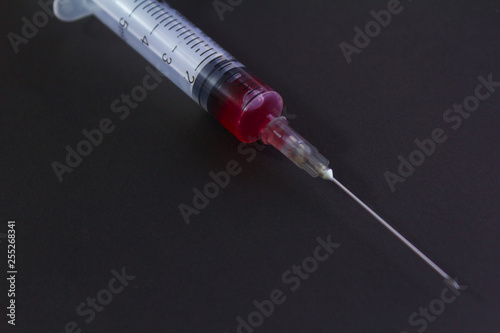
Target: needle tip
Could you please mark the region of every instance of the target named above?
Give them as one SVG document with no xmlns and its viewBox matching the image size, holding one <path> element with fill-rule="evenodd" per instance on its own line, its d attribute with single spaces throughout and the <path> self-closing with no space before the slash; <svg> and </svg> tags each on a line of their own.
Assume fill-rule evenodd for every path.
<svg viewBox="0 0 500 333">
<path fill-rule="evenodd" d="M 461 288 L 461 287 L 456 280 L 451 278 L 452 277 L 447 277 L 446 280 L 450 286 L 451 286 L 457 290 L 460 290 Z"/>
</svg>

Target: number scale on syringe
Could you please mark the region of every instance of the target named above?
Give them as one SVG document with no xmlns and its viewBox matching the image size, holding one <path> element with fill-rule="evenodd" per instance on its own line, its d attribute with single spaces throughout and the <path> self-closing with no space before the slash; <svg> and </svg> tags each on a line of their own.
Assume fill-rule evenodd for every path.
<svg viewBox="0 0 500 333">
<path fill-rule="evenodd" d="M 280 95 L 252 74 L 232 56 L 178 12 L 165 3 L 152 0 L 87 0 L 87 5 L 98 18 L 121 37 L 132 47 L 141 54 L 161 72 L 227 128 L 240 140 L 246 142 L 254 142 L 260 138 L 263 130 L 270 121 L 280 115 L 283 109 L 283 101 Z"/>
<path fill-rule="evenodd" d="M 225 71 L 229 70 L 235 67 L 243 67 L 235 59 L 178 12 L 164 3 L 150 0 L 123 0 L 117 1 L 93 0 L 94 14 L 110 28 L 118 32 L 121 37 L 155 66 L 188 95 L 192 96 L 194 83 L 206 65 L 223 64 L 218 67 L 224 67 Z"/>
</svg>

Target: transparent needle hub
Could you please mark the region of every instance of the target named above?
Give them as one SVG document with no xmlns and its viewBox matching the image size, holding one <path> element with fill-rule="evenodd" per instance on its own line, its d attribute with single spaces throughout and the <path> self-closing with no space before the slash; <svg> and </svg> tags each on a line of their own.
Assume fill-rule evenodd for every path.
<svg viewBox="0 0 500 333">
<path fill-rule="evenodd" d="M 265 144 L 272 145 L 299 167 L 314 177 L 318 177 L 319 176 L 325 179 L 331 178 L 331 169 L 328 168 L 329 161 L 319 153 L 317 149 L 290 127 L 285 117 L 278 117 L 271 121 L 262 133 L 262 139 Z"/>
</svg>

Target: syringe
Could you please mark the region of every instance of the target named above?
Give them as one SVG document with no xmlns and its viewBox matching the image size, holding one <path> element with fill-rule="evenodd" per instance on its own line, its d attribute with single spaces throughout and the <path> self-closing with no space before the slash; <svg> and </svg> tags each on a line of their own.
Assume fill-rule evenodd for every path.
<svg viewBox="0 0 500 333">
<path fill-rule="evenodd" d="M 251 73 L 238 61 L 178 12 L 162 1 L 156 0 L 54 0 L 54 11 L 58 18 L 64 21 L 73 21 L 93 14 L 143 56 L 161 72 L 215 118 L 241 141 L 249 143 L 259 140 L 276 148 L 298 166 L 314 177 L 320 177 L 335 183 L 413 251 L 455 288 L 460 289 L 459 284 L 338 181 L 329 167 L 329 161 L 313 146 L 290 127 L 285 117 L 281 116 L 283 108 L 283 99 L 279 94 Z"/>
</svg>

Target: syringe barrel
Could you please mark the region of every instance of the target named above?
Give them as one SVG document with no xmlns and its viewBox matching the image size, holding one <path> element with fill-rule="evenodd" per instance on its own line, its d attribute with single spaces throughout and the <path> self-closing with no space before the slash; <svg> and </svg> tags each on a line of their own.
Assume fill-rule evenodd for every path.
<svg viewBox="0 0 500 333">
<path fill-rule="evenodd" d="M 248 72 L 244 66 L 182 15 L 167 4 L 156 0 L 55 0 L 54 6 L 57 16 L 66 21 L 79 18 L 89 13 L 93 14 L 143 56 L 163 74 L 213 116 L 242 142 L 254 142 L 260 138 L 263 130 L 270 121 L 282 113 L 283 103 L 281 96 L 255 76 Z"/>
</svg>

